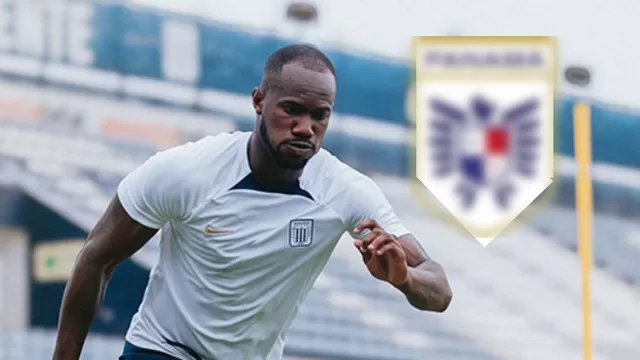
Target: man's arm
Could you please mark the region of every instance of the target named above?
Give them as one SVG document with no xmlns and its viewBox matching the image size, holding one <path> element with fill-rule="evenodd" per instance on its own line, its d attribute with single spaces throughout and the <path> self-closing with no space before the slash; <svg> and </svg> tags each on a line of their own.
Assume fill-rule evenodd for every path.
<svg viewBox="0 0 640 360">
<path fill-rule="evenodd" d="M 89 235 L 85 245 L 78 256 L 70 279 L 66 287 L 62 302 L 54 360 L 77 360 L 79 356 L 93 318 L 104 296 L 108 280 L 116 266 L 122 261 L 135 253 L 150 240 L 163 225 L 170 221 L 183 221 L 195 204 L 204 198 L 209 185 L 212 181 L 210 173 L 202 173 L 202 161 L 208 162 L 210 158 L 201 158 L 210 153 L 217 154 L 218 144 L 224 144 L 228 138 L 226 135 L 193 143 L 189 143 L 159 152 L 126 176 L 119 184 L 116 195 L 99 221 Z"/>
<path fill-rule="evenodd" d="M 452 291 L 443 267 L 429 257 L 417 240 L 413 235 L 408 234 L 397 238 L 397 240 L 405 254 L 408 267 L 408 281 L 404 284 L 395 287 L 404 293 L 411 305 L 418 309 L 427 311 L 444 312 L 448 307 L 452 298 Z"/>
<path fill-rule="evenodd" d="M 398 230 L 405 234 L 397 237 L 387 232 L 374 218 L 362 222 L 353 230 L 357 238 L 353 244 L 362 254 L 363 260 L 371 274 L 375 277 L 389 283 L 404 293 L 411 305 L 418 309 L 426 311 L 443 312 L 447 309 L 452 298 L 452 292 L 443 268 L 428 256 L 414 236 L 409 234 L 407 230 Z M 393 223 L 389 222 L 390 226 L 393 227 Z"/>
<path fill-rule="evenodd" d="M 118 264 L 132 255 L 153 237 L 157 230 L 146 227 L 133 220 L 124 209 L 116 195 L 109 205 L 105 213 L 88 236 L 87 241 L 77 257 L 70 279 L 66 286 L 62 302 L 57 334 L 57 338 L 53 360 L 75 360 L 79 359 L 84 342 L 95 314 L 103 299 L 108 282 L 113 271 Z"/>
<path fill-rule="evenodd" d="M 355 227 L 350 233 L 356 240 L 354 244 L 362 254 L 364 262 L 374 277 L 388 282 L 404 293 L 411 305 L 418 309 L 427 311 L 442 312 L 447 309 L 452 298 L 452 292 L 444 270 L 442 266 L 430 258 L 419 243 L 411 233 L 402 223 L 381 190 L 373 180 L 363 175 L 350 182 L 350 190 L 347 196 L 352 215 L 350 224 Z M 369 229 L 369 233 L 365 234 L 364 229 Z"/>
</svg>

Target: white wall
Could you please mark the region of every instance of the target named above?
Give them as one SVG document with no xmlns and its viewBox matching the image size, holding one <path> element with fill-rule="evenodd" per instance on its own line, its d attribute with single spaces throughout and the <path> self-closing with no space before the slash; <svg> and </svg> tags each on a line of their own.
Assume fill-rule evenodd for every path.
<svg viewBox="0 0 640 360">
<path fill-rule="evenodd" d="M 24 232 L 18 230 L 5 228 L 0 228 L 0 330 L 22 330 L 28 327 L 30 303 L 29 295 L 28 240 Z"/>
<path fill-rule="evenodd" d="M 49 88 L 6 81 L 0 85 L 0 119 L 4 118 L 32 123 L 43 122 L 92 134 L 102 134 L 122 138 L 148 142 L 161 146 L 172 146 L 185 140 L 179 137 L 181 131 L 195 134 L 199 136 L 234 130 L 234 125 L 229 117 L 195 114 L 183 110 L 160 108 L 134 101 L 116 101 L 99 96 L 58 89 L 53 90 Z M 250 100 L 245 105 L 250 108 Z"/>
<path fill-rule="evenodd" d="M 509 1 L 501 0 L 402 0 L 396 1 L 370 0 L 317 0 L 320 22 L 316 28 L 305 32 L 309 42 L 323 39 L 328 42 L 339 43 L 363 50 L 398 57 L 406 57 L 409 53 L 410 37 L 414 35 L 549 35 L 558 36 L 561 49 L 561 63 L 585 65 L 593 68 L 593 90 L 588 94 L 609 102 L 635 106 L 640 105 L 640 99 L 636 94 L 635 87 L 640 81 L 640 71 L 635 70 L 640 62 L 640 47 L 634 41 L 640 32 L 640 23 L 636 20 L 640 10 L 640 1 L 634 0 L 513 0 Z M 204 14 L 217 20 L 272 30 L 291 35 L 296 33 L 296 29 L 283 25 L 284 9 L 289 0 L 180 0 L 135 0 L 139 3 L 149 3 L 187 12 Z"/>
</svg>

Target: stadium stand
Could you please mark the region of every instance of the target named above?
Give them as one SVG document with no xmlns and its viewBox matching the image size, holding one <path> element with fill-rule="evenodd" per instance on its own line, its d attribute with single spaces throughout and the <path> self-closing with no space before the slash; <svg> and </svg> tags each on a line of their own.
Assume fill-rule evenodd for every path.
<svg viewBox="0 0 640 360">
<path fill-rule="evenodd" d="M 577 284 L 577 259 L 557 244 L 529 230 L 519 230 L 498 240 L 487 249 L 483 249 L 474 241 L 424 215 L 405 182 L 395 178 L 377 177 L 403 219 L 425 242 L 425 247 L 447 267 L 455 285 L 456 297 L 453 308 L 445 318 L 415 313 L 397 293 L 369 278 L 355 254 L 344 241 L 323 273 L 290 332 L 288 350 L 295 354 L 334 356 L 351 359 L 421 359 L 423 353 L 436 354 L 438 359 L 514 359 L 568 359 L 577 356 L 580 350 L 579 288 Z M 30 196 L 54 210 L 86 232 L 99 216 L 120 178 L 155 149 L 132 145 L 124 151 L 123 143 L 79 136 L 68 133 L 53 135 L 47 131 L 4 125 L 0 144 L 3 173 L 14 174 L 4 180 L 20 187 Z M 617 359 L 638 350 L 633 335 L 640 333 L 640 319 L 633 310 L 639 298 L 638 293 L 605 274 L 598 271 L 594 307 L 598 331 L 597 348 L 604 358 Z M 148 272 L 157 254 L 155 244 L 151 244 L 133 258 L 137 267 Z M 118 272 L 112 283 L 113 293 L 119 292 L 118 285 L 131 276 L 130 272 Z M 23 340 L 10 343 L 28 346 L 38 337 L 18 337 Z M 97 339 L 95 353 L 102 353 L 109 343 Z M 120 332 L 131 314 L 121 313 Z M 612 308 L 604 305 L 611 295 L 618 303 Z M 109 310 L 113 297 L 108 297 L 104 306 Z"/>
<path fill-rule="evenodd" d="M 637 260 L 640 256 L 640 248 L 637 235 L 637 224 L 629 220 L 600 214 L 595 217 L 594 224 L 594 250 L 595 262 L 599 267 L 608 269 L 619 278 L 632 285 L 637 286 L 640 282 L 640 268 Z M 576 251 L 576 240 L 575 211 L 559 208 L 547 209 L 544 214 L 532 221 L 532 225 L 541 232 L 551 237 L 567 248 Z"/>
<path fill-rule="evenodd" d="M 338 51 L 328 51 L 338 70 L 340 95 L 326 147 L 351 165 L 374 176 L 402 217 L 423 242 L 426 249 L 447 268 L 455 293 L 451 309 L 444 314 L 424 314 L 411 309 L 399 293 L 370 278 L 347 239 L 341 242 L 301 310 L 288 336 L 287 354 L 312 359 L 379 360 L 555 360 L 580 359 L 581 346 L 579 266 L 576 255 L 574 175 L 571 109 L 576 99 L 562 96 L 557 103 L 557 179 L 540 202 L 551 206 L 527 214 L 523 225 L 499 237 L 486 249 L 454 226 L 439 221 L 441 209 L 428 214 L 418 199 L 427 195 L 413 193 L 406 178 L 410 173 L 407 145 L 410 127 L 405 120 L 405 104 L 411 69 L 384 59 Z M 140 135 L 140 130 L 105 134 L 104 121 L 120 109 L 135 119 L 153 117 L 158 125 L 174 130 L 179 143 L 207 134 L 252 127 L 253 115 L 247 95 L 259 80 L 263 60 L 274 49 L 288 42 L 273 36 L 235 29 L 208 20 L 174 17 L 197 25 L 203 40 L 201 77 L 189 86 L 168 79 L 158 58 L 159 29 L 164 19 L 175 19 L 170 13 L 106 1 L 93 2 L 94 63 L 79 68 L 65 60 L 46 68 L 42 59 L 7 52 L 0 55 L 0 71 L 5 81 L 0 90 L 0 224 L 25 229 L 32 248 L 72 238 L 82 240 L 106 205 L 120 179 L 155 151 L 170 145 L 172 139 L 128 138 L 123 135 Z M 640 352 L 640 298 L 639 233 L 633 221 L 640 214 L 639 163 L 635 136 L 640 128 L 640 116 L 632 111 L 593 102 L 594 130 L 595 252 L 597 268 L 593 279 L 595 348 L 597 360 L 634 360 Z M 138 305 L 150 270 L 158 254 L 155 239 L 116 271 L 102 309 L 95 323 L 83 360 L 116 359 L 122 345 L 122 335 Z M 50 357 L 63 282 L 30 281 L 30 329 L 0 332 L 0 359 L 36 360 Z M 68 109 L 77 111 L 83 116 L 60 122 Z M 90 6 L 76 1 L 68 6 Z M 55 105 L 54 116 L 45 110 Z"/>
<path fill-rule="evenodd" d="M 429 324 L 416 319 L 415 323 L 408 326 L 391 315 L 385 316 L 393 322 L 385 322 L 384 315 L 370 318 L 360 313 L 361 304 L 369 298 L 377 298 L 380 292 L 363 273 L 349 280 L 350 269 L 343 260 L 334 259 L 303 309 L 289 336 L 290 350 L 294 353 L 342 357 L 352 359 L 419 359 L 425 346 L 435 347 L 435 351 L 442 354 L 443 359 L 458 359 L 458 353 L 481 359 L 493 359 L 462 336 L 455 333 L 439 330 L 436 318 Z M 1 140 L 3 156 L 2 168 L 16 175 L 13 180 L 31 196 L 59 213 L 86 232 L 97 219 L 115 189 L 118 180 L 135 165 L 110 143 L 78 138 L 67 133 L 54 136 L 47 132 L 32 131 L 22 128 L 10 128 L 4 127 Z M 153 242 L 135 256 L 136 265 L 146 272 L 152 267 L 157 255 L 157 248 Z M 106 298 L 105 307 L 109 308 L 110 300 L 118 296 L 118 284 L 131 276 L 129 272 L 117 272 L 111 284 L 114 296 Z M 399 301 L 406 307 L 403 300 L 385 294 L 373 308 L 383 309 L 397 306 Z M 351 290 L 347 293 L 335 290 L 335 279 L 346 279 L 347 283 L 342 285 Z M 385 333 L 394 321 L 399 328 L 397 335 L 390 337 Z M 123 314 L 124 321 L 118 330 L 123 331 L 132 313 Z M 425 345 L 424 338 L 431 330 L 434 334 L 430 342 Z M 376 330 L 376 323 L 386 329 L 384 333 Z M 369 286 L 352 286 L 369 282 Z M 384 300 L 391 298 L 391 306 Z"/>
</svg>

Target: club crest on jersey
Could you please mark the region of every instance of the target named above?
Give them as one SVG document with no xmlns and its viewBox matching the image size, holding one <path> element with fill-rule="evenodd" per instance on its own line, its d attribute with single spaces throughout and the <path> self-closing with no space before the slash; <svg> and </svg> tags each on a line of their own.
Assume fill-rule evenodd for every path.
<svg viewBox="0 0 640 360">
<path fill-rule="evenodd" d="M 553 176 L 553 137 L 554 55 L 555 47 L 552 37 L 421 37 L 416 41 L 415 125 L 416 176 L 420 184 L 427 188 L 430 195 L 424 197 L 438 200 L 434 208 L 444 208 L 481 243 L 485 246 L 512 222 L 551 184 Z M 446 59 L 454 55 L 465 62 L 432 61 L 436 53 Z M 498 61 L 481 62 L 476 60 L 487 54 L 491 55 L 486 59 L 511 59 L 508 64 Z M 530 54 L 536 54 L 535 61 L 515 61 L 514 59 L 528 59 Z M 416 195 L 421 196 L 418 188 Z"/>
<path fill-rule="evenodd" d="M 306 247 L 311 245 L 313 241 L 314 225 L 314 219 L 295 219 L 290 221 L 289 228 L 289 245 L 292 247 Z"/>
<path fill-rule="evenodd" d="M 472 212 L 476 206 L 479 193 L 485 191 L 502 210 L 509 207 L 513 195 L 519 190 L 516 181 L 517 176 L 530 177 L 534 176 L 536 171 L 536 162 L 540 157 L 540 119 L 538 113 L 540 100 L 536 98 L 525 99 L 506 106 L 505 110 L 499 111 L 497 104 L 482 96 L 474 96 L 466 109 L 458 106 L 442 98 L 435 97 L 428 100 L 433 116 L 428 126 L 432 127 L 432 136 L 429 141 L 432 148 L 431 168 L 436 178 L 456 178 L 451 185 L 452 195 L 458 199 L 462 208 Z"/>
</svg>

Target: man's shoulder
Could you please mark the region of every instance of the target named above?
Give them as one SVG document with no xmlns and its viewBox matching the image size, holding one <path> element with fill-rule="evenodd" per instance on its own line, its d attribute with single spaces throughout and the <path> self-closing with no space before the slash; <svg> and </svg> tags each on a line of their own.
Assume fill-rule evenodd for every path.
<svg viewBox="0 0 640 360">
<path fill-rule="evenodd" d="M 216 157 L 221 155 L 226 149 L 236 148 L 242 144 L 242 140 L 247 140 L 250 135 L 250 133 L 238 131 L 228 132 L 203 137 L 198 140 L 187 143 L 178 147 L 179 148 L 183 148 L 182 155 L 190 155 L 196 158 L 199 157 Z"/>
<path fill-rule="evenodd" d="M 321 149 L 317 155 L 318 159 L 314 165 L 313 172 L 316 176 L 321 175 L 325 179 L 327 183 L 340 186 L 344 192 L 349 192 L 354 191 L 357 193 L 366 192 L 371 184 L 375 184 L 370 177 L 343 161 L 325 149 Z"/>
<path fill-rule="evenodd" d="M 209 185 L 212 180 L 219 181 L 229 173 L 222 170 L 243 166 L 241 157 L 243 153 L 240 148 L 244 138 L 251 134 L 240 132 L 233 132 L 231 133 L 223 133 L 206 137 L 158 152 L 145 163 L 138 171 L 144 172 L 153 177 L 161 177 L 167 181 L 181 184 L 185 187 L 190 186 Z"/>
<path fill-rule="evenodd" d="M 198 140 L 188 142 L 160 152 L 156 155 L 169 160 L 174 163 L 180 168 L 196 168 L 204 166 L 211 166 L 222 160 L 233 160 L 238 156 L 232 156 L 240 153 L 240 151 L 236 151 L 242 142 L 241 140 L 249 134 L 242 132 L 232 132 L 230 133 L 222 133 L 201 138 Z"/>
<path fill-rule="evenodd" d="M 356 223 L 370 217 L 369 212 L 378 208 L 380 204 L 384 202 L 379 188 L 372 178 L 357 169 L 337 158 L 327 151 L 322 150 L 317 154 L 318 158 L 313 165 L 313 172 L 307 174 L 307 179 L 314 192 L 322 202 L 330 207 L 340 215 L 347 227 L 355 226 Z"/>
</svg>

